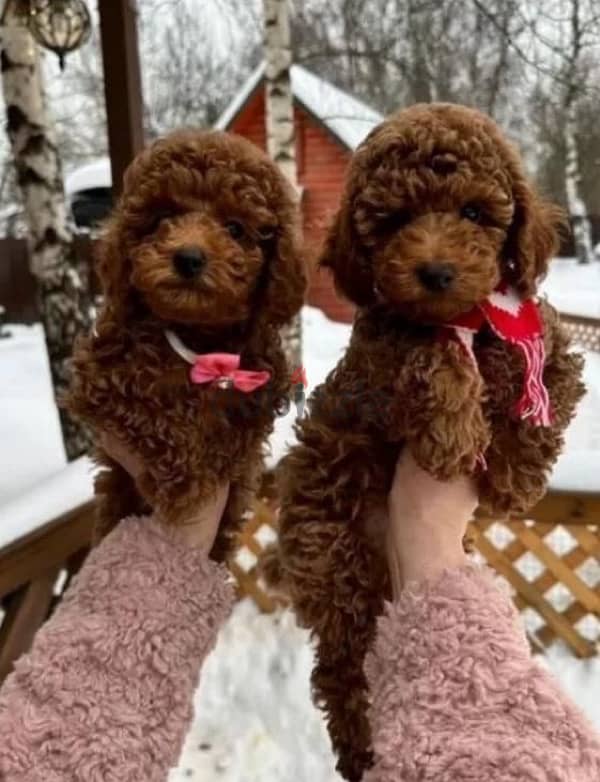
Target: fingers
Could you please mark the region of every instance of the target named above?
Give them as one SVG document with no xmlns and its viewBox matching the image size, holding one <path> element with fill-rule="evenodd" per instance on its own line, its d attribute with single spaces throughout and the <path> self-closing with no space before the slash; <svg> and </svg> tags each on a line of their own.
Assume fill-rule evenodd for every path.
<svg viewBox="0 0 600 782">
<path fill-rule="evenodd" d="M 458 567 L 466 563 L 462 542 L 468 524 L 478 503 L 475 482 L 468 476 L 460 476 L 447 482 L 436 479 L 417 464 L 408 447 L 399 457 L 389 497 L 389 526 L 386 541 L 386 550 L 394 594 L 398 595 L 406 582 L 434 577 L 446 568 Z"/>
<path fill-rule="evenodd" d="M 230 484 L 225 484 L 218 487 L 214 495 L 202 505 L 195 509 L 193 513 L 178 521 L 176 527 L 181 538 L 188 546 L 204 550 L 208 554 L 213 547 L 229 496 Z"/>
<path fill-rule="evenodd" d="M 452 514 L 459 519 L 464 519 L 465 524 L 470 520 L 478 504 L 477 487 L 471 476 L 461 475 L 449 481 L 442 481 L 437 479 L 418 465 L 409 449 L 405 448 L 401 453 L 397 463 L 390 493 L 390 506 L 397 511 L 402 509 L 425 521 L 434 521 Z"/>
</svg>

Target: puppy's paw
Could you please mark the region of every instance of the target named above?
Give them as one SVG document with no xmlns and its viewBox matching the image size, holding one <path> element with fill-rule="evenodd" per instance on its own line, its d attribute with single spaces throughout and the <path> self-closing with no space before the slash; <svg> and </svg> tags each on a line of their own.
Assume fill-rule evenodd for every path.
<svg viewBox="0 0 600 782">
<path fill-rule="evenodd" d="M 433 419 L 428 427 L 419 432 L 413 432 L 407 442 L 417 463 L 439 480 L 447 481 L 462 475 L 474 473 L 478 466 L 483 463 L 485 453 L 490 441 L 490 433 L 479 405 L 473 405 L 471 410 L 464 409 L 455 415 L 440 415 Z"/>
<path fill-rule="evenodd" d="M 483 381 L 477 370 L 457 345 L 443 345 L 435 344 L 428 353 L 423 351 L 412 356 L 403 369 L 401 392 L 396 400 L 397 420 L 418 464 L 440 480 L 449 480 L 462 474 L 472 474 L 482 460 L 491 438 L 490 431 L 482 411 Z"/>
</svg>

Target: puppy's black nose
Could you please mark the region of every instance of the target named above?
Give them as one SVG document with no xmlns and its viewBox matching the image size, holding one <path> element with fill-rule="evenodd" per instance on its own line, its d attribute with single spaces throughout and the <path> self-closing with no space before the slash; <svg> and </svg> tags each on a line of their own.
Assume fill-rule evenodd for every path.
<svg viewBox="0 0 600 782">
<path fill-rule="evenodd" d="M 424 287 L 432 291 L 445 291 L 451 286 L 455 276 L 455 271 L 452 265 L 447 263 L 433 262 L 432 263 L 424 264 L 419 268 L 417 273 L 420 280 Z"/>
<path fill-rule="evenodd" d="M 173 262 L 175 269 L 180 276 L 187 280 L 193 279 L 200 274 L 206 263 L 206 257 L 203 251 L 198 247 L 194 246 L 180 247 L 173 255 Z"/>
</svg>

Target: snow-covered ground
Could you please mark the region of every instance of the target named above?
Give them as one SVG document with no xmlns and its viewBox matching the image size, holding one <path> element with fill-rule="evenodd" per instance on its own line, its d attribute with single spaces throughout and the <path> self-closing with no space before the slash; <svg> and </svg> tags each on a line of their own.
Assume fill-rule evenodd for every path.
<svg viewBox="0 0 600 782">
<path fill-rule="evenodd" d="M 351 327 L 346 324 L 331 322 L 318 308 L 304 307 L 302 313 L 304 366 L 308 383 L 307 398 L 314 388 L 323 382 L 331 369 L 333 369 L 343 354 L 350 338 Z M 297 411 L 293 405 L 288 414 L 277 419 L 270 443 L 270 454 L 266 461 L 269 467 L 274 466 L 282 457 L 295 441 L 293 429 Z"/>
<path fill-rule="evenodd" d="M 196 699 L 197 717 L 191 729 L 177 769 L 172 770 L 170 782 L 195 779 L 210 782 L 331 782 L 337 779 L 329 743 L 320 715 L 309 699 L 311 652 L 305 632 L 297 628 L 289 611 L 265 617 L 248 599 L 239 603 L 204 668 Z M 0 547 L 61 510 L 85 500 L 91 493 L 90 464 L 84 459 L 65 470 L 56 411 L 52 402 L 42 335 L 39 327 L 10 327 L 14 336 L 0 342 L 0 534 Z M 587 355 L 586 377 L 590 390 L 568 435 L 566 453 L 553 478 L 554 487 L 600 489 L 600 355 Z M 349 337 L 350 327 L 329 322 L 320 311 L 306 307 L 303 312 L 305 364 L 310 390 L 320 383 L 342 354 Z M 600 729 L 600 659 L 583 662 L 574 659 L 569 651 L 557 645 L 541 660 L 558 676 L 564 687 Z M 573 264 L 555 265 L 545 287 L 551 301 L 560 306 L 560 296 L 576 276 L 582 295 L 570 301 L 569 311 L 579 314 L 594 314 L 593 301 L 600 302 L 600 282 L 594 282 L 595 269 L 581 273 Z M 279 459 L 293 441 L 294 409 L 278 421 L 271 445 L 271 463 Z"/>
<path fill-rule="evenodd" d="M 290 610 L 271 615 L 261 614 L 249 598 L 236 605 L 233 616 L 221 632 L 217 646 L 204 665 L 195 701 L 196 717 L 185 743 L 178 767 L 172 771 L 168 782 L 194 781 L 203 782 L 333 782 L 341 779 L 334 771 L 335 764 L 324 723 L 310 699 L 309 677 L 312 666 L 312 654 L 305 631 L 298 628 Z"/>
<path fill-rule="evenodd" d="M 39 480 L 60 469 L 66 464 L 66 457 L 62 441 L 57 410 L 54 404 L 43 331 L 40 325 L 26 326 L 10 325 L 4 331 L 10 335 L 0 340 L 0 504 L 34 486 Z"/>
<path fill-rule="evenodd" d="M 548 276 L 541 285 L 541 292 L 546 295 L 555 307 L 562 313 L 600 319 L 600 262 L 596 262 L 585 265 L 580 264 L 571 258 L 559 258 L 552 262 Z"/>
<path fill-rule="evenodd" d="M 600 491 L 600 353 L 587 352 L 585 356 L 584 381 L 587 389 L 586 395 L 580 404 L 575 418 L 567 431 L 564 450 L 555 466 L 551 480 L 552 488 L 560 490 Z"/>
</svg>

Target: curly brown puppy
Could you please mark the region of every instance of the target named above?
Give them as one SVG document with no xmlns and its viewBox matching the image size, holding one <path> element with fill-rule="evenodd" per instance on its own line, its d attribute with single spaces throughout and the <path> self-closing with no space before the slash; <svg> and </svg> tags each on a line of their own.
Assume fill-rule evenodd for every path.
<svg viewBox="0 0 600 782">
<path fill-rule="evenodd" d="M 385 516 L 387 497 L 400 448 L 408 444 L 419 464 L 442 480 L 470 472 L 477 475 L 482 510 L 493 514 L 524 512 L 543 496 L 549 471 L 563 444 L 563 433 L 582 394 L 580 357 L 568 353 L 568 341 L 555 311 L 544 301 L 539 306 L 544 325 L 545 366 L 542 377 L 554 412 L 551 425 L 540 425 L 512 413 L 523 391 L 525 369 L 524 352 L 483 324 L 468 350 L 444 326 L 488 299 L 501 282 L 512 286 L 524 298 L 532 296 L 556 248 L 560 211 L 540 199 L 526 179 L 518 155 L 491 120 L 474 110 L 452 105 L 416 105 L 395 115 L 375 129 L 357 151 L 349 171 L 339 211 L 326 243 L 322 265 L 332 268 L 339 290 L 359 306 L 350 344 L 343 359 L 311 399 L 310 414 L 299 426 L 299 442 L 284 462 L 279 564 L 274 570 L 289 592 L 301 622 L 312 629 L 317 643 L 317 663 L 312 677 L 316 701 L 324 706 L 340 772 L 349 780 L 360 780 L 371 759 L 363 661 L 389 589 L 385 557 L 372 532 Z"/>
<path fill-rule="evenodd" d="M 159 140 L 135 158 L 125 175 L 124 190 L 98 249 L 97 268 L 105 296 L 94 334 L 79 340 L 74 355 L 74 376 L 67 402 L 69 409 L 95 429 L 109 430 L 150 466 L 135 486 L 124 470 L 99 451 L 98 460 L 106 467 L 95 484 L 100 500 L 100 531 L 102 535 L 123 516 L 145 509 L 142 496 L 170 522 L 179 523 L 222 482 L 231 482 L 229 501 L 212 556 L 221 560 L 244 512 L 262 464 L 262 449 L 277 410 L 286 403 L 290 377 L 281 344 L 280 329 L 301 307 L 305 286 L 305 271 L 299 238 L 297 209 L 293 191 L 274 164 L 258 148 L 242 138 L 222 133 L 183 131 Z"/>
</svg>

